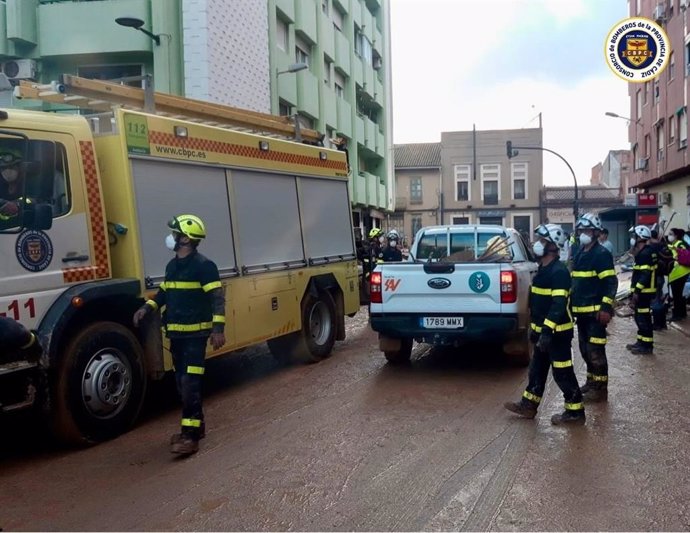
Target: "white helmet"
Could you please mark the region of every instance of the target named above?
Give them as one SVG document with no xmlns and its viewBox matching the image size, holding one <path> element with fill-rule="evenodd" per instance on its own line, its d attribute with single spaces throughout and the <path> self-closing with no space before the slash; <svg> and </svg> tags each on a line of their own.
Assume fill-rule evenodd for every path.
<svg viewBox="0 0 690 533">
<path fill-rule="evenodd" d="M 559 224 L 541 224 L 536 227 L 534 233 L 541 238 L 543 238 L 554 244 L 560 249 L 564 248 L 567 240 L 566 233 Z"/>
<path fill-rule="evenodd" d="M 596 215 L 592 213 L 586 213 L 577 220 L 575 228 L 578 229 L 587 229 L 602 230 L 603 228 L 600 218 Z"/>
<path fill-rule="evenodd" d="M 647 240 L 651 239 L 651 231 L 648 226 L 642 225 L 638 225 L 631 228 L 631 232 L 635 234 L 636 237 L 642 240 Z"/>
<path fill-rule="evenodd" d="M 388 232 L 387 236 L 389 240 L 399 240 L 399 234 L 397 230 L 393 229 Z"/>
</svg>

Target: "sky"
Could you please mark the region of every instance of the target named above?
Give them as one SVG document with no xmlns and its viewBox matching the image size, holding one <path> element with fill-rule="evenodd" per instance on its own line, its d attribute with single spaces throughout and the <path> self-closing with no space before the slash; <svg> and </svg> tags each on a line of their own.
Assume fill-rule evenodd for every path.
<svg viewBox="0 0 690 533">
<path fill-rule="evenodd" d="M 614 24 L 628 16 L 627 0 L 391 0 L 391 22 L 393 117 L 394 143 L 441 142 L 441 132 L 471 130 L 474 124 L 478 130 L 538 127 L 538 113 L 542 114 L 543 146 L 561 154 L 574 169 L 579 184 L 589 184 L 591 168 L 604 159 L 609 150 L 629 148 L 626 120 L 604 116 L 607 111 L 630 117 L 628 83 L 615 75 L 604 61 L 604 40 Z M 557 156 L 544 152 L 544 185 L 573 185 L 572 173 Z"/>
</svg>

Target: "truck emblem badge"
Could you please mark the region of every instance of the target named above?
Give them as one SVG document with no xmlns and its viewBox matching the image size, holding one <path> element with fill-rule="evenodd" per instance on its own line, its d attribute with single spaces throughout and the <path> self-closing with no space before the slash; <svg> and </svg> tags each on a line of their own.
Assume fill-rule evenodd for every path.
<svg viewBox="0 0 690 533">
<path fill-rule="evenodd" d="M 470 275 L 469 281 L 469 285 L 472 291 L 478 293 L 482 293 L 488 290 L 490 283 L 490 279 L 486 273 L 482 272 L 475 272 Z"/>
<path fill-rule="evenodd" d="M 447 288 L 451 285 L 451 281 L 445 278 L 437 277 L 438 278 L 433 278 L 427 281 L 428 286 L 433 289 L 443 289 Z"/>
<path fill-rule="evenodd" d="M 51 263 L 53 255 L 53 246 L 48 235 L 41 231 L 35 230 L 26 230 L 19 235 L 16 242 L 15 250 L 18 261 L 22 267 L 31 272 L 37 272 L 45 270 Z"/>
</svg>

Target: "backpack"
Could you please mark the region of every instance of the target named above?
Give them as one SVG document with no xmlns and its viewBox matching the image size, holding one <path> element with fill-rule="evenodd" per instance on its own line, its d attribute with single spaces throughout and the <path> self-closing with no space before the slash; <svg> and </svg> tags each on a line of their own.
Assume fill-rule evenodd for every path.
<svg viewBox="0 0 690 533">
<path fill-rule="evenodd" d="M 674 267 L 674 260 L 672 252 L 667 246 L 662 246 L 664 247 L 660 248 L 657 254 L 657 271 L 659 275 L 666 276 L 670 274 Z"/>
<path fill-rule="evenodd" d="M 677 261 L 680 266 L 690 267 L 690 249 L 684 248 L 679 248 L 677 251 Z"/>
</svg>

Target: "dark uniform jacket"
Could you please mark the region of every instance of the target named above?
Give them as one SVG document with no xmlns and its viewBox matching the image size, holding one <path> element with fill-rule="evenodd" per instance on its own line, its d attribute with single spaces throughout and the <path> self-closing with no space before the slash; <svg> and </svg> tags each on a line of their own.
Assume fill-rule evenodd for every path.
<svg viewBox="0 0 690 533">
<path fill-rule="evenodd" d="M 647 244 L 636 254 L 633 268 L 633 272 L 631 280 L 631 290 L 633 293 L 656 294 L 656 279 L 657 255 L 655 247 Z"/>
<path fill-rule="evenodd" d="M 533 279 L 530 289 L 529 305 L 531 321 L 530 328 L 534 333 L 551 332 L 572 334 L 573 322 L 568 307 L 568 303 L 571 285 L 571 277 L 566 265 L 558 260 L 554 260 L 546 266 L 540 266 L 537 273 Z"/>
<path fill-rule="evenodd" d="M 572 285 L 571 300 L 572 310 L 575 315 L 590 315 L 600 311 L 613 313 L 613 305 L 618 287 L 618 282 L 611 253 L 599 243 L 595 242 L 593 246 L 588 251 L 581 247 L 574 256 L 572 272 Z"/>
<path fill-rule="evenodd" d="M 173 258 L 166 267 L 165 279 L 155 297 L 145 303 L 155 309 L 166 307 L 163 317 L 163 323 L 168 337 L 207 336 L 212 332 L 223 332 L 225 321 L 225 309 L 224 294 L 216 264 L 196 251 L 183 258 Z"/>
<path fill-rule="evenodd" d="M 390 262 L 401 261 L 403 260 L 402 253 L 400 249 L 391 247 L 390 245 L 383 249 L 382 256 L 382 262 Z"/>
</svg>

